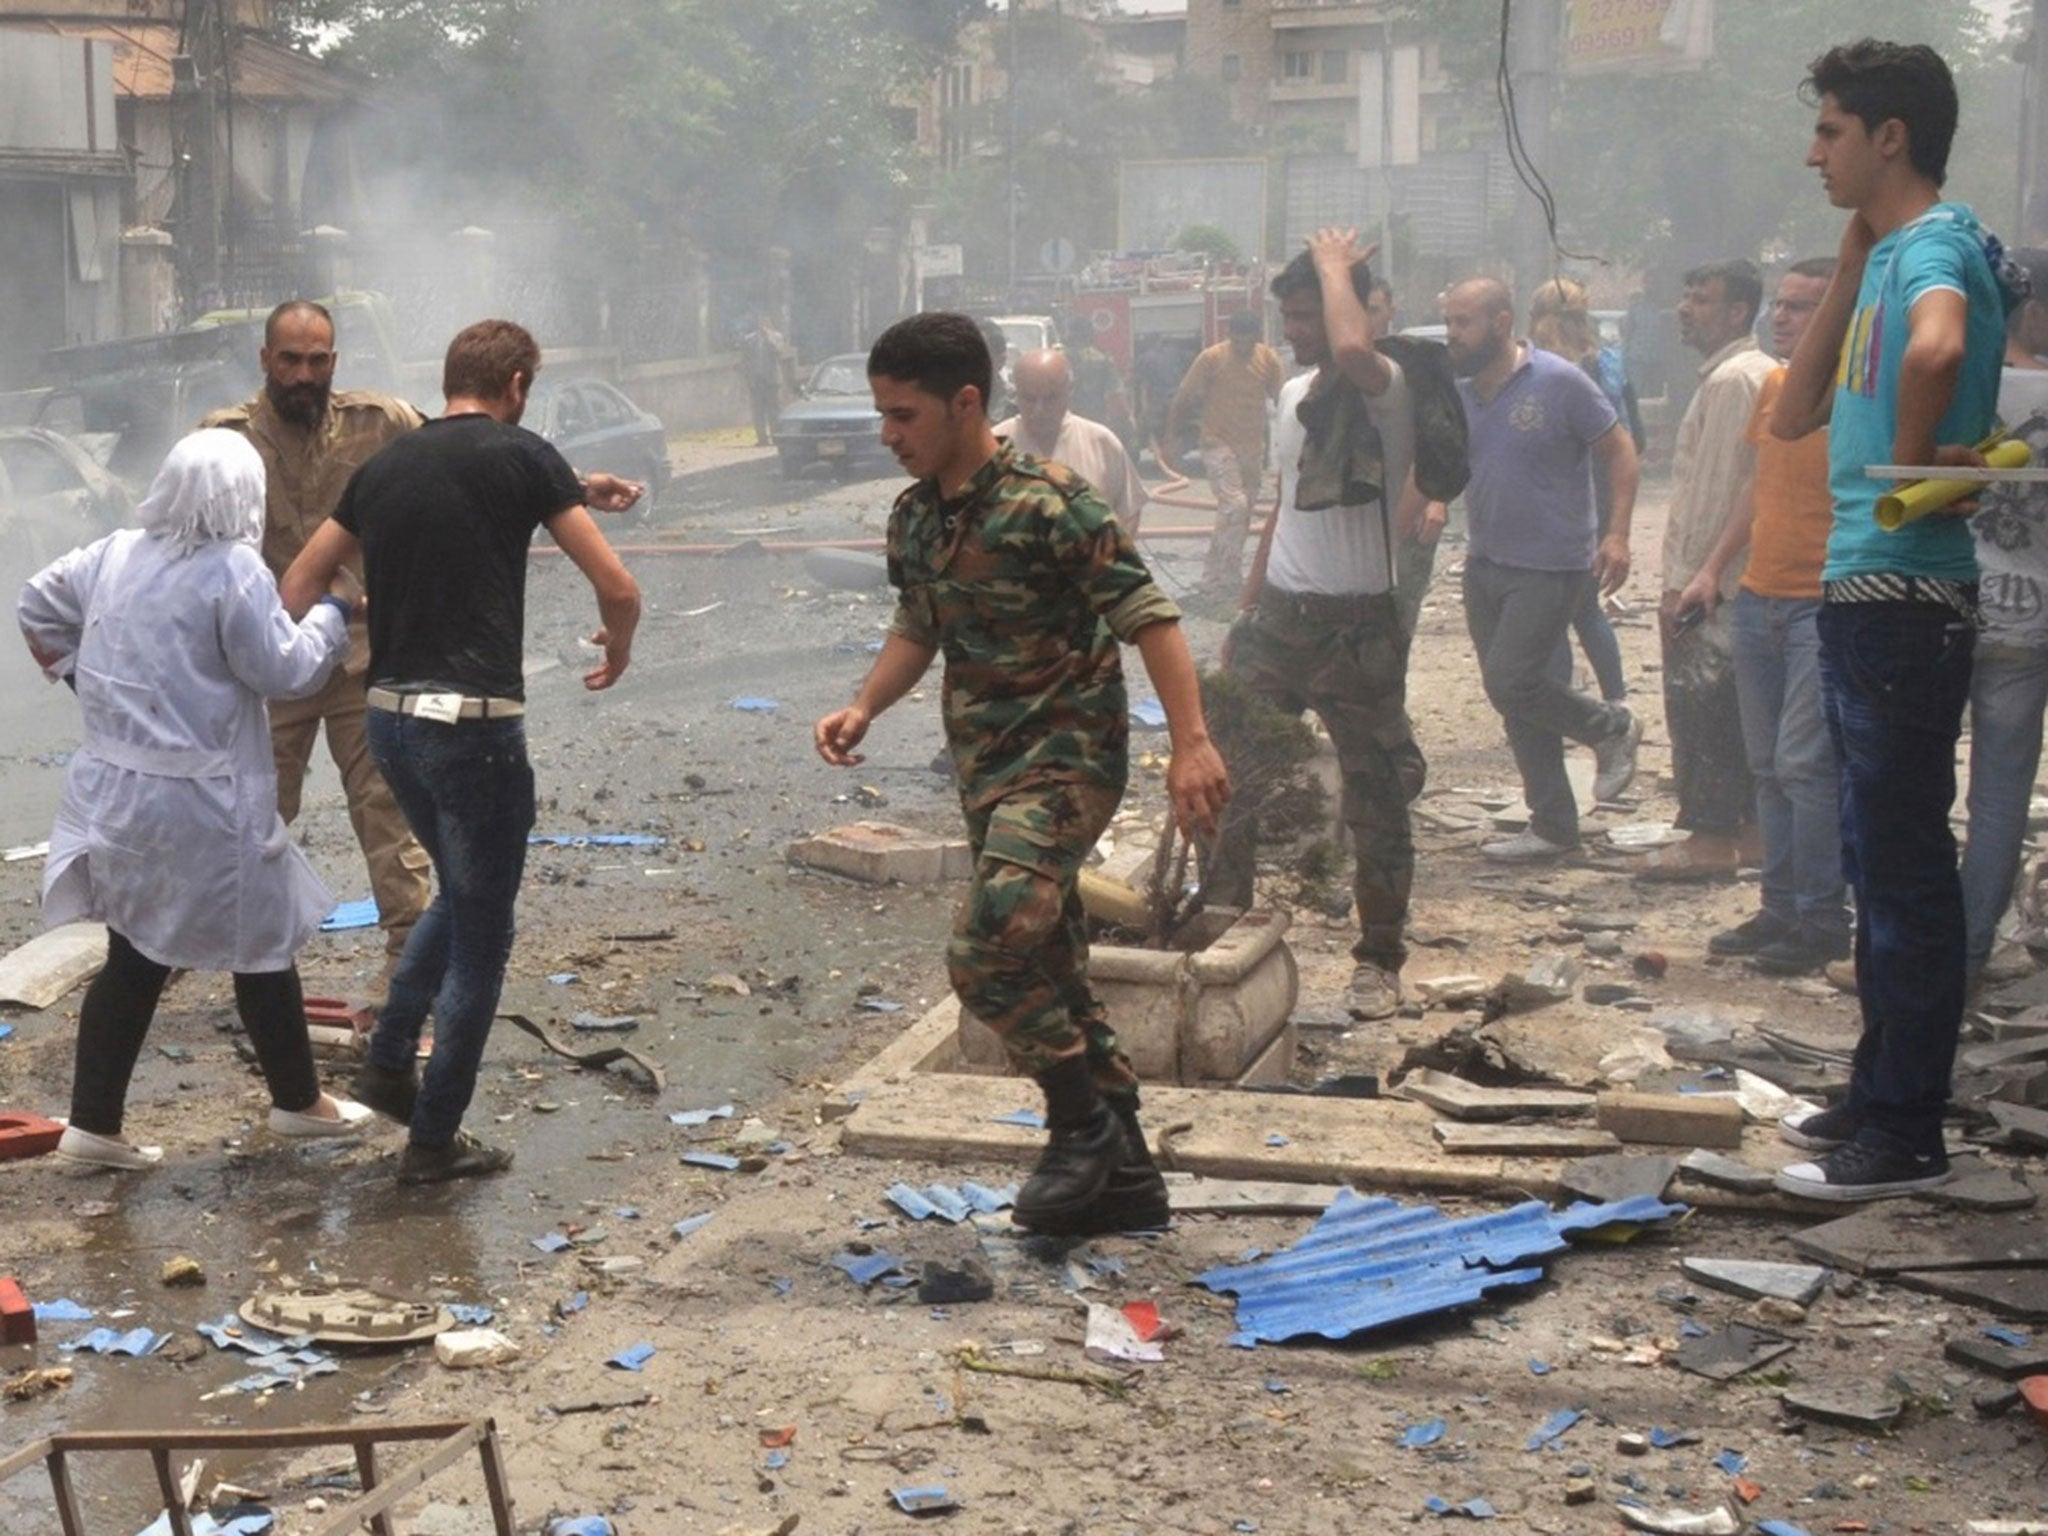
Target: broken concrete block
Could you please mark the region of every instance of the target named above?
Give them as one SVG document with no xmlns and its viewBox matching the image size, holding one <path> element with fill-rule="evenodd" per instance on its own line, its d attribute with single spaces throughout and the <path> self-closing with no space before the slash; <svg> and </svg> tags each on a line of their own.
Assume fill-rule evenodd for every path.
<svg viewBox="0 0 2048 1536">
<path fill-rule="evenodd" d="M 1597 1203 L 1613 1203 L 1640 1196 L 1661 1198 L 1678 1169 L 1678 1160 L 1669 1156 L 1621 1154 L 1588 1157 L 1567 1166 L 1560 1174 L 1560 1187 L 1567 1193 Z"/>
<path fill-rule="evenodd" d="M 790 844 L 786 854 L 790 862 L 872 884 L 897 883 L 917 885 L 969 878 L 972 873 L 972 852 L 965 838 L 938 836 L 887 822 L 864 821 L 848 824 Z"/>
<path fill-rule="evenodd" d="M 1734 1536 L 1741 1530 L 1741 1522 L 1725 1506 L 1703 1511 L 1692 1511 L 1677 1507 L 1657 1509 L 1622 1503 L 1615 1509 L 1629 1527 L 1661 1536 Z"/>
<path fill-rule="evenodd" d="M 1683 1339 L 1676 1359 L 1680 1369 L 1717 1381 L 1726 1381 L 1759 1369 L 1795 1347 L 1795 1341 L 1775 1332 L 1740 1323 L 1731 1323 L 1724 1328 L 1702 1337 Z"/>
<path fill-rule="evenodd" d="M 1776 1298 L 1806 1306 L 1816 1299 L 1826 1281 L 1827 1271 L 1823 1267 L 1758 1261 L 1687 1257 L 1681 1263 L 1682 1272 L 1703 1284 L 1749 1299 Z"/>
<path fill-rule="evenodd" d="M 1620 1143 L 1607 1131 L 1591 1128 L 1462 1124 L 1437 1120 L 1433 1125 L 1434 1134 L 1446 1153 L 1517 1157 L 1558 1158 L 1617 1151 Z"/>
<path fill-rule="evenodd" d="M 1521 972 L 1512 972 L 1503 977 L 1498 990 L 1505 1010 L 1510 1013 L 1529 1011 L 1571 998 L 1577 985 L 1581 970 L 1578 960 L 1570 955 L 1554 953 L 1540 956 Z"/>
<path fill-rule="evenodd" d="M 1888 1386 L 1868 1381 L 1804 1382 L 1785 1389 L 1781 1398 L 1787 1410 L 1802 1417 L 1852 1428 L 1874 1431 L 1886 1429 L 1898 1419 L 1904 1408 L 1904 1397 Z"/>
<path fill-rule="evenodd" d="M 1499 1121 L 1526 1115 L 1576 1114 L 1593 1108 L 1594 1098 L 1590 1093 L 1558 1088 L 1488 1088 L 1437 1070 L 1425 1068 L 1410 1073 L 1395 1092 L 1460 1121 Z"/>
<path fill-rule="evenodd" d="M 2007 1171 L 2000 1169 L 1985 1169 L 1953 1179 L 1949 1184 L 1919 1194 L 1919 1198 L 1931 1203 L 1950 1206 L 1967 1211 L 1991 1213 L 2031 1208 L 2037 1203 L 2037 1194 L 2031 1187 Z"/>
<path fill-rule="evenodd" d="M 2001 1381 L 2014 1382 L 2029 1376 L 2048 1373 L 2048 1347 L 2033 1346 L 2016 1348 L 1982 1337 L 1965 1335 L 1948 1339 L 1944 1344 L 1944 1357 L 1950 1361 L 1998 1377 Z"/>
<path fill-rule="evenodd" d="M 1739 1149 L 1745 1117 L 1739 1102 L 1702 1095 L 1654 1094 L 1629 1091 L 1612 1091 L 1599 1094 L 1596 1115 L 1598 1125 L 1624 1142 Z"/>
<path fill-rule="evenodd" d="M 497 1331 L 486 1328 L 445 1331 L 435 1338 L 435 1356 L 443 1366 L 453 1369 L 475 1368 L 504 1362 L 519 1357 L 519 1347 Z"/>
<path fill-rule="evenodd" d="M 13 1276 L 0 1276 L 0 1343 L 11 1345 L 32 1345 L 38 1340 L 34 1308 Z"/>
<path fill-rule="evenodd" d="M 1417 979 L 1410 984 L 1424 1005 L 1430 1007 L 1454 1007 L 1478 1001 L 1486 995 L 1490 985 L 1486 978 L 1476 975 L 1460 974 L 1456 975 Z"/>
<path fill-rule="evenodd" d="M 1711 1150 L 1695 1149 L 1679 1161 L 1679 1175 L 1682 1180 L 1700 1182 L 1749 1194 L 1767 1194 L 1775 1187 L 1773 1174 Z"/>
</svg>

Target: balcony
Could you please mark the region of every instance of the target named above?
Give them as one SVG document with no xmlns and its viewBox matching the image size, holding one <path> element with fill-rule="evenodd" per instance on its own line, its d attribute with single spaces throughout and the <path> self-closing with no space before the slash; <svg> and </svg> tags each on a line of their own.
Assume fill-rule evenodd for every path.
<svg viewBox="0 0 2048 1536">
<path fill-rule="evenodd" d="M 1271 25 L 1276 30 L 1378 25 L 1389 19 L 1379 5 L 1358 0 L 1274 0 L 1271 11 Z"/>
</svg>

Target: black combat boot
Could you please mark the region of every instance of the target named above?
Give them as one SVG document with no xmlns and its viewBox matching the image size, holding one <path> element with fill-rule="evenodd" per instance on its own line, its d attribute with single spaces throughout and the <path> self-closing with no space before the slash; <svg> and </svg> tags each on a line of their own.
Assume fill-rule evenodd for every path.
<svg viewBox="0 0 2048 1536">
<path fill-rule="evenodd" d="M 1038 1080 L 1046 1095 L 1049 1143 L 1015 1202 L 1011 1217 L 1016 1225 L 1044 1232 L 1065 1233 L 1077 1230 L 1074 1223 L 1094 1205 L 1116 1171 L 1130 1156 L 1122 1123 L 1095 1086 L 1086 1055 L 1077 1055 L 1038 1075 Z"/>
<path fill-rule="evenodd" d="M 1082 1217 L 1087 1234 L 1162 1229 L 1170 1225 L 1171 1216 L 1168 1189 L 1150 1151 L 1138 1119 L 1138 1111 L 1135 1099 L 1119 1099 L 1113 1106 L 1125 1132 L 1127 1155 L 1112 1173 L 1097 1201 Z"/>
</svg>

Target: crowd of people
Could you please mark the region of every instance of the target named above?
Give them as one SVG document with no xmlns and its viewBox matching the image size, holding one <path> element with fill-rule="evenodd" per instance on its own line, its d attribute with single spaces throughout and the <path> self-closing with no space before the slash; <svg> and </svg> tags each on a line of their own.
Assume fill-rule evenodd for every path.
<svg viewBox="0 0 2048 1536">
<path fill-rule="evenodd" d="M 1294 376 L 1247 311 L 1171 385 L 1141 377 L 1135 405 L 1086 341 L 1015 358 L 1006 394 L 987 328 L 962 314 L 924 312 L 889 327 L 867 358 L 882 440 L 913 481 L 890 515 L 887 568 L 899 598 L 884 647 L 851 703 L 815 723 L 818 755 L 851 766 L 872 725 L 943 656 L 945 733 L 976 863 L 945 959 L 954 991 L 1044 1091 L 1048 1144 L 1015 1206 L 1020 1225 L 1073 1234 L 1163 1224 L 1168 1201 L 1138 1117 L 1140 1086 L 1089 979 L 1078 875 L 1125 791 L 1129 734 L 1121 649 L 1136 649 L 1167 714 L 1171 814 L 1203 846 L 1211 899 L 1251 902 L 1259 830 L 1209 732 L 1181 615 L 1137 550 L 1146 493 L 1128 439 L 1144 433 L 1169 473 L 1191 428 L 1218 509 L 1201 591 L 1235 610 L 1218 665 L 1285 713 L 1318 715 L 1336 751 L 1355 870 L 1350 1014 L 1384 1020 L 1399 1007 L 1415 853 L 1410 811 L 1428 772 L 1406 711 L 1409 656 L 1449 502 L 1463 496 L 1465 628 L 1531 811 L 1526 829 L 1477 850 L 1509 864 L 1566 858 L 1582 838 L 1566 743 L 1591 749 L 1598 801 L 1630 787 L 1643 733 L 1606 603 L 1630 576 L 1644 427 L 1616 350 L 1602 346 L 1578 283 L 1544 282 L 1520 326 L 1512 288 L 1477 274 L 1442 294 L 1443 345 L 1396 334 L 1393 293 L 1352 230 L 1324 229 L 1269 284 Z M 139 1168 L 160 1155 L 121 1138 L 121 1101 L 159 994 L 172 968 L 228 969 L 284 1135 L 351 1135 L 376 1111 L 409 1127 L 398 1177 L 413 1183 L 499 1171 L 512 1157 L 461 1130 L 507 962 L 534 798 L 518 655 L 528 541 L 545 526 L 593 587 L 604 655 L 585 686 L 609 688 L 630 663 L 638 591 L 588 512 L 630 507 L 640 487 L 571 468 L 519 422 L 541 355 L 520 326 L 485 320 L 450 344 L 437 420 L 381 397 L 335 391 L 332 318 L 299 300 L 269 318 L 262 394 L 178 445 L 143 505 L 143 523 L 52 564 L 21 595 L 20 620 L 39 665 L 78 691 L 86 738 L 69 771 L 44 889 L 47 915 L 105 920 L 111 956 L 84 1000 L 67 1160 Z M 1739 254 L 1695 265 L 1671 298 L 1700 375 L 1676 432 L 1656 609 L 1681 841 L 1644 860 L 1646 882 L 1762 871 L 1759 910 L 1707 947 L 1783 976 L 1851 959 L 1864 1024 L 1846 1097 L 1780 1129 L 1812 1157 L 1777 1176 L 1787 1191 L 1843 1201 L 1911 1192 L 1947 1178 L 1940 1130 L 1967 987 L 1986 965 L 2017 874 L 2048 695 L 2042 492 L 1994 482 L 1961 514 L 1881 528 L 1871 466 L 1976 467 L 1997 421 L 2038 450 L 2048 439 L 2048 251 L 2005 252 L 1941 188 L 1959 107 L 1946 64 L 1926 47 L 1860 41 L 1815 60 L 1803 88 L 1817 115 L 1808 161 L 1846 223 L 1835 254 L 1790 262 L 1774 282 Z M 328 900 L 286 832 L 315 733 L 326 726 L 391 951 L 376 1028 L 349 1101 L 322 1095 L 310 1066 L 294 959 Z M 790 356 L 765 317 L 746 347 L 759 433 Z M 1964 709 L 1972 718 L 1968 853 L 1959 862 L 1948 820 Z M 1598 692 L 1575 685 L 1575 636 Z"/>
</svg>

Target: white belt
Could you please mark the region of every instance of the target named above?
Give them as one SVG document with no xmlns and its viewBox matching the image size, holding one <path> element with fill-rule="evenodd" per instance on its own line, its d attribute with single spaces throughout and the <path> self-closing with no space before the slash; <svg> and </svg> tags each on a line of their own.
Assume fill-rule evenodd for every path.
<svg viewBox="0 0 2048 1536">
<path fill-rule="evenodd" d="M 200 749 L 158 748 L 100 738 L 83 742 L 81 750 L 117 768 L 158 777 L 182 779 L 203 779 L 233 777 L 238 766 L 232 752 Z"/>
<path fill-rule="evenodd" d="M 526 712 L 523 702 L 507 698 L 470 696 L 426 690 L 402 692 L 380 687 L 372 687 L 367 690 L 367 702 L 370 706 L 408 715 L 426 715 L 431 718 L 480 719 L 499 719 L 520 717 Z M 443 713 L 452 709 L 452 716 Z"/>
</svg>

